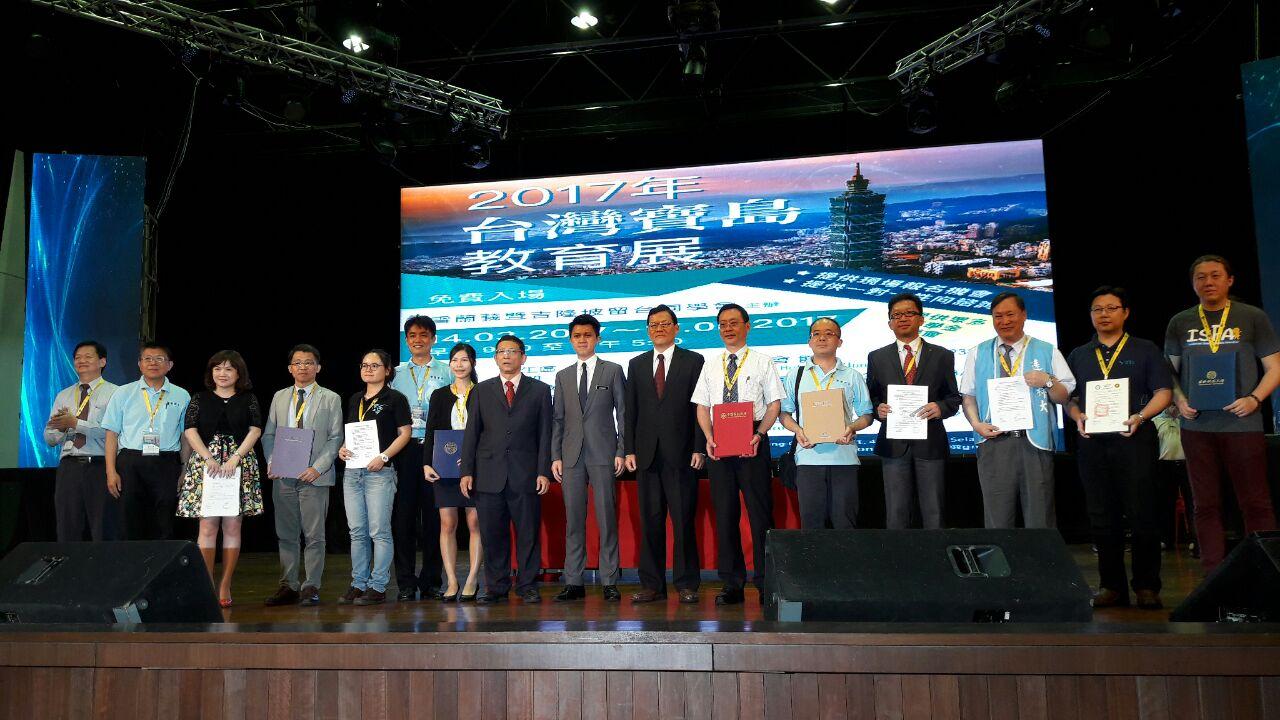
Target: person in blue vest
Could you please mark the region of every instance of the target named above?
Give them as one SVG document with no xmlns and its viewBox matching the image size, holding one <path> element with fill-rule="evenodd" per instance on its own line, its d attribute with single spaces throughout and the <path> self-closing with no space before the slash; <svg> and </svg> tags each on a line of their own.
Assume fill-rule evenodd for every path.
<svg viewBox="0 0 1280 720">
<path fill-rule="evenodd" d="M 1024 329 L 1027 318 L 1025 302 L 1014 292 L 1003 292 L 993 297 L 990 308 L 996 336 L 968 350 L 960 386 L 965 414 L 978 438 L 978 470 L 987 528 L 1013 528 L 1020 507 L 1025 528 L 1055 527 L 1053 453 L 1058 447 L 1058 405 L 1066 404 L 1077 385 L 1065 358 L 1051 343 L 1025 335 Z M 1029 429 L 1004 429 L 993 425 L 988 380 L 1022 375 L 1030 391 L 1032 423 Z"/>
</svg>

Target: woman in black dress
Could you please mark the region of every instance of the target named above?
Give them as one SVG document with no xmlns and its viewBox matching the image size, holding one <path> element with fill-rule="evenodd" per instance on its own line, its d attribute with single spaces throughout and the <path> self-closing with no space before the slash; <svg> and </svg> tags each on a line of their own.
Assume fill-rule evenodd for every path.
<svg viewBox="0 0 1280 720">
<path fill-rule="evenodd" d="M 459 477 L 444 478 L 428 464 L 424 466 L 424 477 L 434 484 L 435 505 L 440 511 L 440 549 L 447 580 L 444 602 L 475 600 L 478 589 L 478 574 L 481 563 L 481 538 L 477 513 L 473 499 L 463 496 L 459 488 Z M 476 352 L 470 344 L 460 343 L 451 348 L 449 364 L 454 376 L 454 383 L 433 391 L 429 402 L 424 446 L 427 459 L 431 461 L 435 430 L 464 430 L 467 422 L 467 400 L 478 379 L 475 372 Z M 459 507 L 464 509 L 470 538 L 468 554 L 469 570 L 465 583 L 460 590 L 456 570 L 458 548 L 456 535 Z"/>
</svg>

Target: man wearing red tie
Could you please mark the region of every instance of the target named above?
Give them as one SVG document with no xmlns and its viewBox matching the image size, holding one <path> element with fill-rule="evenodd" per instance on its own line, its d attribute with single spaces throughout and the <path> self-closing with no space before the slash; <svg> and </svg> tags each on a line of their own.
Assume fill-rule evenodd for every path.
<svg viewBox="0 0 1280 720">
<path fill-rule="evenodd" d="M 922 302 L 914 294 L 900 294 L 890 299 L 888 306 L 890 328 L 896 338 L 895 342 L 871 352 L 868 359 L 867 383 L 876 413 L 881 422 L 874 452 L 882 458 L 886 504 L 886 526 L 890 529 L 910 528 L 913 507 L 917 502 L 922 526 L 928 529 L 942 528 L 944 519 L 944 465 L 949 452 L 949 441 L 942 421 L 958 412 L 962 399 L 957 386 L 953 353 L 946 348 L 925 342 L 919 335 L 924 319 Z M 912 412 L 928 421 L 927 439 L 904 440 L 887 438 L 887 419 L 892 412 Z M 896 408 L 887 403 L 888 385 L 927 385 L 929 402 L 920 408 Z"/>
</svg>

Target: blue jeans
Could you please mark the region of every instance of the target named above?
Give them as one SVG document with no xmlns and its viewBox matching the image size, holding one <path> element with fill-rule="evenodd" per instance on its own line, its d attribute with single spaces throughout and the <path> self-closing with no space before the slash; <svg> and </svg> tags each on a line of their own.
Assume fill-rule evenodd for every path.
<svg viewBox="0 0 1280 720">
<path fill-rule="evenodd" d="M 376 473 L 365 469 L 346 469 L 343 478 L 344 502 L 351 540 L 352 586 L 362 591 L 369 588 L 385 593 L 389 580 L 393 554 L 393 544 L 391 524 L 393 502 L 396 490 L 397 476 L 393 466 L 389 464 Z"/>
</svg>

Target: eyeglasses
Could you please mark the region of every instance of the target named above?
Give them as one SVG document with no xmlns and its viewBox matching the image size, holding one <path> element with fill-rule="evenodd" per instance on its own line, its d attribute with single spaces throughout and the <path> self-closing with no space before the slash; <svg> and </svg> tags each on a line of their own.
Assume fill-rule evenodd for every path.
<svg viewBox="0 0 1280 720">
<path fill-rule="evenodd" d="M 811 333 L 811 338 L 820 339 L 833 339 L 839 337 L 839 333 L 832 331 L 817 331 Z"/>
<path fill-rule="evenodd" d="M 290 363 L 290 367 L 301 369 L 305 369 L 317 366 L 316 362 L 307 360 L 309 361 L 296 361 Z"/>
<path fill-rule="evenodd" d="M 890 318 L 893 320 L 908 319 L 919 316 L 923 313 L 915 311 L 899 311 L 890 314 Z"/>
<path fill-rule="evenodd" d="M 380 363 L 360 363 L 360 370 L 376 370 L 385 366 Z"/>
<path fill-rule="evenodd" d="M 718 323 L 719 327 L 723 329 L 731 329 L 739 327 L 747 324 L 740 320 L 731 320 L 729 321 L 723 321 Z"/>
<path fill-rule="evenodd" d="M 664 330 L 673 327 L 674 323 L 667 321 L 661 322 L 651 322 L 647 324 L 647 327 L 652 330 Z"/>
<path fill-rule="evenodd" d="M 496 350 L 495 353 L 496 356 L 509 357 L 518 356 L 522 354 L 522 350 L 511 348 Z"/>
<path fill-rule="evenodd" d="M 1109 306 L 1096 306 L 1091 308 L 1091 313 L 1095 315 L 1110 314 L 1118 312 L 1124 309 L 1123 306 L 1111 305 Z"/>
<path fill-rule="evenodd" d="M 140 358 L 141 362 L 151 364 L 162 364 L 168 361 L 167 356 L 144 356 Z"/>
</svg>

